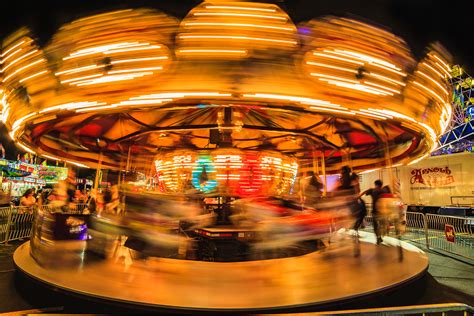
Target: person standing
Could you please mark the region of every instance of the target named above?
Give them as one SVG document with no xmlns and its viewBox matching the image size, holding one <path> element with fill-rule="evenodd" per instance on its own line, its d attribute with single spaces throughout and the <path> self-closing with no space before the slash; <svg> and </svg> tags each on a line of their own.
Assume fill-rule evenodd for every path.
<svg viewBox="0 0 474 316">
<path fill-rule="evenodd" d="M 383 194 L 390 193 L 390 190 L 388 186 L 383 187 L 383 182 L 380 180 L 376 180 L 374 183 L 375 187 L 364 191 L 359 194 L 359 198 L 365 195 L 370 195 L 372 199 L 372 216 L 373 220 L 374 232 L 377 238 L 377 245 L 384 241 L 383 240 L 381 234 L 379 222 L 380 213 L 377 207 L 377 202 Z"/>
<path fill-rule="evenodd" d="M 34 196 L 34 189 L 30 188 L 31 189 L 27 189 L 27 190 L 23 195 L 20 200 L 20 206 L 29 207 L 35 206 L 36 200 Z"/>
</svg>

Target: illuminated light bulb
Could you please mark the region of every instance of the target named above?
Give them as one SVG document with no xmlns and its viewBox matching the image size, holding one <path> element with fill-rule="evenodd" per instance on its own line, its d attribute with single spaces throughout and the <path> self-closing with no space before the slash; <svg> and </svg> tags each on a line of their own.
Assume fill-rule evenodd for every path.
<svg viewBox="0 0 474 316">
<path fill-rule="evenodd" d="M 295 45 L 298 43 L 295 41 L 285 40 L 273 39 L 265 38 L 261 38 L 245 36 L 220 35 L 182 35 L 178 37 L 181 39 L 238 39 L 243 40 L 260 41 L 269 42 L 282 43 Z"/>
<path fill-rule="evenodd" d="M 34 151 L 23 144 L 19 142 L 15 143 L 18 145 L 26 151 L 33 154 L 36 154 L 35 151 Z"/>
<path fill-rule="evenodd" d="M 79 81 L 86 79 L 100 77 L 104 75 L 102 74 L 93 74 L 95 75 L 90 75 L 81 77 L 73 78 L 61 81 L 61 84 L 70 83 L 70 82 Z"/>
<path fill-rule="evenodd" d="M 349 72 L 356 74 L 358 73 L 357 71 L 352 69 L 341 67 L 339 67 L 331 65 L 320 63 L 313 62 L 309 61 L 305 62 L 309 65 L 319 66 L 323 67 L 328 68 L 339 70 Z"/>
<path fill-rule="evenodd" d="M 406 84 L 400 81 L 384 76 L 376 73 L 370 72 L 369 71 L 368 75 L 379 79 L 394 83 L 402 86 L 406 86 Z"/>
<path fill-rule="evenodd" d="M 357 114 L 374 118 L 383 119 L 381 120 L 386 120 L 387 118 L 388 117 L 378 115 L 371 113 L 363 111 L 359 111 L 351 110 L 354 114 Z"/>
<path fill-rule="evenodd" d="M 258 18 L 271 19 L 283 21 L 287 21 L 287 17 L 278 16 L 274 16 L 262 15 L 254 14 L 234 13 L 226 13 L 228 12 L 223 13 L 203 12 L 197 12 L 192 15 L 197 16 L 226 16 L 247 17 L 253 17 Z"/>
<path fill-rule="evenodd" d="M 413 81 L 413 83 L 429 92 L 430 94 L 436 98 L 443 104 L 445 103 L 445 100 L 439 96 L 436 92 L 428 88 L 424 85 L 420 84 L 419 82 Z"/>
<path fill-rule="evenodd" d="M 329 58 L 343 61 L 356 64 L 359 65 L 364 65 L 364 63 L 358 61 L 345 58 L 328 54 L 314 52 L 313 55 L 322 57 L 326 57 Z M 324 50 L 324 52 L 334 52 L 329 50 L 328 50 Z"/>
<path fill-rule="evenodd" d="M 22 83 L 23 83 L 23 82 L 36 77 L 41 75 L 47 73 L 47 70 L 44 70 L 39 72 L 22 79 L 18 82 Z"/>
<path fill-rule="evenodd" d="M 7 55 L 10 53 L 8 52 L 10 52 L 26 42 L 27 41 L 23 40 L 22 41 L 16 44 L 10 48 L 6 50 L 1 55 L 2 58 Z"/>
<path fill-rule="evenodd" d="M 279 26 L 273 26 L 256 24 L 240 23 L 228 23 L 224 22 L 220 23 L 216 22 L 188 22 L 183 25 L 188 26 L 216 26 L 221 27 L 225 26 L 234 27 L 240 27 L 259 28 L 270 29 L 286 31 L 296 31 L 295 28 Z"/>
<path fill-rule="evenodd" d="M 429 80 L 435 84 L 447 95 L 449 95 L 448 91 L 435 80 L 426 74 L 421 71 L 418 70 L 417 73 L 418 73 Z"/>
<path fill-rule="evenodd" d="M 446 77 L 438 71 L 427 63 L 428 62 L 422 62 L 422 65 L 426 66 L 428 68 L 439 76 L 439 77 L 444 79 Z"/>
<path fill-rule="evenodd" d="M 20 72 L 33 66 L 41 62 L 45 61 L 45 59 L 40 59 L 38 60 L 33 62 L 27 65 L 20 68 L 19 68 L 12 73 L 5 77 L 2 81 L 3 82 L 5 82 L 10 78 L 19 72 Z"/>
<path fill-rule="evenodd" d="M 212 5 L 208 5 L 204 7 L 207 9 L 222 9 L 241 10 L 253 11 L 270 12 L 276 12 L 276 9 L 264 8 L 256 8 L 248 7 L 232 6 L 228 6 Z"/>
<path fill-rule="evenodd" d="M 39 51 L 36 49 L 35 49 L 31 51 L 30 52 L 23 55 L 14 60 L 2 69 L 3 73 L 4 72 L 9 68 L 21 60 L 24 59 L 29 56 Z"/>
<path fill-rule="evenodd" d="M 382 89 L 390 91 L 398 94 L 399 93 L 402 91 L 397 90 L 381 85 L 368 81 L 365 80 L 364 83 L 367 84 L 377 87 L 381 88 Z"/>
<path fill-rule="evenodd" d="M 216 54 L 238 54 L 245 55 L 247 52 L 247 50 L 236 50 L 216 49 L 181 49 L 177 51 L 179 52 L 177 53 L 194 53 L 201 54 L 205 53 Z"/>
<path fill-rule="evenodd" d="M 161 70 L 164 68 L 160 66 L 158 66 L 156 67 L 138 68 L 134 68 L 122 70 L 119 70 L 109 71 L 108 74 L 113 74 L 124 73 L 133 72 L 138 71 L 136 72 L 144 71 L 157 70 Z"/>
<path fill-rule="evenodd" d="M 109 63 L 114 64 L 116 64 L 134 62 L 145 61 L 160 60 L 164 60 L 169 58 L 166 56 L 159 56 L 157 57 L 151 57 L 141 58 L 129 59 L 113 60 Z"/>
<path fill-rule="evenodd" d="M 90 66 L 86 66 L 72 69 L 66 70 L 59 72 L 55 73 L 55 75 L 59 75 L 75 73 L 81 72 L 94 69 L 101 68 L 105 66 L 106 65 L 88 65 Z"/>
</svg>

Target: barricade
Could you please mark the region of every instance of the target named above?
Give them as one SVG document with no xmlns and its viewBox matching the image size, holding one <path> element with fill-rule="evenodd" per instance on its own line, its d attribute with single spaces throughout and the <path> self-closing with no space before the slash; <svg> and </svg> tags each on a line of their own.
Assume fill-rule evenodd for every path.
<svg viewBox="0 0 474 316">
<path fill-rule="evenodd" d="M 8 238 L 8 232 L 10 224 L 11 216 L 11 208 L 9 207 L 1 207 L 0 210 L 0 243 L 4 243 L 7 242 Z"/>
<path fill-rule="evenodd" d="M 474 259 L 474 220 L 464 217 L 449 216 L 432 214 L 427 214 L 412 212 L 407 212 L 407 220 L 406 231 L 403 237 L 404 240 L 421 244 L 430 249 L 437 249 L 441 250 L 472 259 Z M 365 216 L 365 222 L 373 227 L 373 220 L 372 216 Z M 394 235 L 394 229 L 389 229 L 389 235 Z"/>
<path fill-rule="evenodd" d="M 8 241 L 16 240 L 25 238 L 29 238 L 31 234 L 34 217 L 34 208 L 28 207 L 7 207 L 3 208 L 0 208 L 0 243 L 8 243 Z"/>
<path fill-rule="evenodd" d="M 473 229 L 474 223 L 469 218 L 431 214 L 426 214 L 426 232 L 429 243 L 429 247 L 435 249 L 435 248 L 469 258 L 474 259 L 474 240 Z"/>
</svg>

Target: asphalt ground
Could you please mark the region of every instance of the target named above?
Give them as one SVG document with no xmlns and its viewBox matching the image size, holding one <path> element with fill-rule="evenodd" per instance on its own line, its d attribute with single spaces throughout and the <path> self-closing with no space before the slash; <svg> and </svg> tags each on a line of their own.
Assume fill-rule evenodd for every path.
<svg viewBox="0 0 474 316">
<path fill-rule="evenodd" d="M 376 296 L 329 307 L 325 310 L 337 310 L 430 304 L 451 303 L 462 303 L 474 306 L 474 263 L 461 257 L 454 257 L 445 253 L 435 252 L 425 249 L 430 259 L 430 264 L 428 272 L 425 276 L 409 285 Z M 43 310 L 44 312 L 112 314 L 125 313 L 141 314 L 146 311 L 140 311 L 124 306 L 111 305 L 69 295 L 46 287 L 24 276 L 16 270 L 13 261 L 13 254 L 15 250 L 22 242 L 16 241 L 6 245 L 0 245 L 0 313 L 11 312 L 31 313 Z M 311 307 L 301 311 L 312 311 Z"/>
</svg>

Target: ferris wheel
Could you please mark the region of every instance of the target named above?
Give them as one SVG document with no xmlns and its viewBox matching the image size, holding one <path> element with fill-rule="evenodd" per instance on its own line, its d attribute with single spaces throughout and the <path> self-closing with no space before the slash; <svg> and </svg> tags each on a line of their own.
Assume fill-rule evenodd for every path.
<svg viewBox="0 0 474 316">
<path fill-rule="evenodd" d="M 440 137 L 438 150 L 433 153 L 433 155 L 446 154 L 464 151 L 473 151 L 474 133 L 474 79 L 458 65 L 454 65 L 451 69 L 451 78 L 449 79 L 453 92 L 452 97 L 453 115 L 448 129 L 446 133 Z"/>
</svg>

